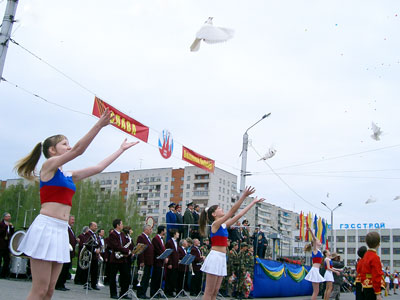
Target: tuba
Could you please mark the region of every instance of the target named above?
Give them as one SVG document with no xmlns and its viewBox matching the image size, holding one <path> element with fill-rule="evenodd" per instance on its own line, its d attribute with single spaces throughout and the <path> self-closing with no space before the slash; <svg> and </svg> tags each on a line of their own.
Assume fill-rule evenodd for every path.
<svg viewBox="0 0 400 300">
<path fill-rule="evenodd" d="M 89 266 L 91 262 L 92 257 L 92 253 L 90 250 L 94 244 L 95 241 L 94 240 L 93 236 L 90 236 L 89 240 L 86 242 L 80 252 L 79 257 L 79 267 L 84 270 L 88 269 Z"/>
</svg>

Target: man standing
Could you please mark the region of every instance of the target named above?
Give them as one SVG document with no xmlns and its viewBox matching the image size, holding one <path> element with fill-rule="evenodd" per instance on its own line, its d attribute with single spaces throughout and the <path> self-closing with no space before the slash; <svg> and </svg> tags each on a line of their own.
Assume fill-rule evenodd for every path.
<svg viewBox="0 0 400 300">
<path fill-rule="evenodd" d="M 188 203 L 183 218 L 183 222 L 185 225 L 183 230 L 184 230 L 183 238 L 187 238 L 187 237 L 191 236 L 191 225 L 195 224 L 194 223 L 193 210 L 193 202 L 189 202 L 191 203 Z"/>
<path fill-rule="evenodd" d="M 199 221 L 200 211 L 200 207 L 197 203 L 194 207 L 193 214 L 194 226 L 192 227 L 192 231 L 191 238 L 194 239 L 196 238 L 200 240 L 201 243 L 201 237 L 199 233 Z"/>
<path fill-rule="evenodd" d="M 173 293 L 180 287 L 177 287 L 178 281 L 178 266 L 179 262 L 178 255 L 178 243 L 179 233 L 177 229 L 171 229 L 171 239 L 166 242 L 166 248 L 173 249 L 173 251 L 169 257 L 167 265 L 167 269 L 165 287 L 165 293 L 167 297 L 172 297 L 176 296 Z"/>
<path fill-rule="evenodd" d="M 229 238 L 231 241 L 232 242 L 237 242 L 240 247 L 241 240 L 240 231 L 240 223 L 239 221 L 235 224 L 237 225 L 231 226 L 228 230 Z"/>
<path fill-rule="evenodd" d="M 69 271 L 71 267 L 71 263 L 74 256 L 75 258 L 75 247 L 77 243 L 77 241 L 74 233 L 72 229 L 72 225 L 73 226 L 75 221 L 75 217 L 72 215 L 69 216 L 68 227 L 69 243 L 72 249 L 70 249 L 70 257 L 71 261 L 68 263 L 64 263 L 60 274 L 55 287 L 56 290 L 64 291 L 68 291 L 69 289 L 65 287 L 66 280 L 70 279 L 70 275 Z"/>
<path fill-rule="evenodd" d="M 153 297 L 158 290 L 161 286 L 162 266 L 168 261 L 167 257 L 164 261 L 156 258 L 161 255 L 165 250 L 164 238 L 166 234 L 166 230 L 165 226 L 161 225 L 157 227 L 157 235 L 152 239 L 152 243 L 154 250 L 154 262 L 151 280 L 150 291 L 150 297 Z"/>
<path fill-rule="evenodd" d="M 262 232 L 260 227 L 256 227 L 253 235 L 253 239 L 254 255 L 258 256 L 258 257 L 263 259 L 265 255 L 266 249 L 268 245 L 267 239 L 265 237 L 264 233 Z"/>
<path fill-rule="evenodd" d="M 334 299 L 339 300 L 340 298 L 340 290 L 341 286 L 343 283 L 343 274 L 337 275 L 334 271 L 333 273 L 334 280 L 333 287 L 329 300 L 330 299 Z M 339 255 L 335 252 L 331 254 L 331 257 L 332 267 L 336 269 L 343 269 L 344 267 L 344 263 L 340 261 L 340 255 Z"/>
<path fill-rule="evenodd" d="M 206 257 L 202 256 L 199 248 L 200 246 L 200 242 L 198 239 L 194 239 L 190 254 L 195 256 L 195 258 L 193 262 L 192 263 L 192 269 L 194 273 L 194 276 L 192 277 L 190 289 L 190 295 L 192 296 L 196 296 L 200 293 L 201 289 L 202 273 L 201 269 L 201 265 L 205 258 Z"/>
<path fill-rule="evenodd" d="M 114 299 L 118 299 L 117 293 L 116 278 L 118 271 L 120 272 L 120 288 L 121 286 L 120 296 L 126 293 L 129 287 L 130 277 L 130 272 L 129 267 L 127 263 L 127 257 L 131 252 L 129 249 L 124 247 L 128 241 L 127 241 L 122 233 L 123 223 L 121 219 L 114 219 L 113 224 L 114 230 L 110 232 L 109 236 L 107 240 L 107 245 L 111 252 L 109 259 L 109 266 L 110 270 L 109 277 L 110 297 Z M 116 254 L 118 251 L 118 254 L 124 256 L 117 258 Z M 123 298 L 129 298 L 127 295 Z"/>
<path fill-rule="evenodd" d="M 167 231 L 167 241 L 171 238 L 170 231 L 171 229 L 176 228 L 177 228 L 176 223 L 177 223 L 175 211 L 175 203 L 171 203 L 167 206 L 169 207 L 169 211 L 166 215 Z"/>
<path fill-rule="evenodd" d="M 11 217 L 10 213 L 7 212 L 3 214 L 2 222 L 1 220 L 0 225 L 0 268 L 2 264 L 2 266 L 0 276 L 0 278 L 5 278 L 9 277 L 10 271 L 9 269 L 10 265 L 10 253 L 9 246 L 10 240 L 12 236 L 14 233 L 14 227 L 10 221 L 11 221 Z"/>
<path fill-rule="evenodd" d="M 178 204 L 175 207 L 176 223 L 178 223 L 177 228 L 180 235 L 179 234 L 179 238 L 183 238 L 182 237 L 184 231 L 183 221 L 183 217 L 181 212 L 182 210 L 182 206 Z"/>
<path fill-rule="evenodd" d="M 143 228 L 143 233 L 137 237 L 137 244 L 140 243 L 145 244 L 148 246 L 144 252 L 138 256 L 138 263 L 139 267 L 143 270 L 142 278 L 140 283 L 140 287 L 138 287 L 138 297 L 144 299 L 149 299 L 146 295 L 149 283 L 151 270 L 154 263 L 154 249 L 150 239 L 150 235 L 152 231 L 152 227 L 146 224 Z"/>
<path fill-rule="evenodd" d="M 100 240 L 95 232 L 96 232 L 98 227 L 96 222 L 90 222 L 89 225 L 89 230 L 85 233 L 84 238 L 84 243 L 89 243 L 87 242 L 93 241 L 92 246 L 89 246 L 89 250 L 90 250 L 92 254 L 90 268 L 91 288 L 95 290 L 101 290 L 97 287 L 98 277 L 98 261 L 100 254 L 100 248 L 101 244 Z"/>
</svg>

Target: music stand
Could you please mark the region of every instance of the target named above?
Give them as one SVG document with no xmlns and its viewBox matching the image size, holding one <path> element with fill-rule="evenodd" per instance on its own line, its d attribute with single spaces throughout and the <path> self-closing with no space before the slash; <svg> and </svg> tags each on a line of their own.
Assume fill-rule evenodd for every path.
<svg viewBox="0 0 400 300">
<path fill-rule="evenodd" d="M 185 291 L 184 287 L 185 285 L 186 271 L 188 266 L 192 263 L 195 258 L 195 256 L 188 253 L 182 259 L 179 264 L 183 265 L 185 266 L 185 270 L 183 279 L 182 290 L 174 297 L 177 298 L 182 294 L 192 300 L 192 299 L 189 294 Z"/>
<path fill-rule="evenodd" d="M 158 290 L 150 299 L 151 300 L 153 299 L 159 294 L 164 298 L 168 300 L 168 297 L 167 297 L 162 289 L 163 275 L 164 275 L 165 261 L 164 261 L 173 251 L 173 249 L 168 248 L 159 256 L 155 259 L 161 259 L 163 260 L 163 264 L 162 268 L 161 277 L 160 287 Z"/>
<path fill-rule="evenodd" d="M 131 294 L 129 295 L 132 300 L 134 296 L 135 300 L 139 300 L 137 296 L 137 295 L 133 289 L 133 282 L 135 271 L 135 260 L 137 256 L 141 254 L 146 250 L 148 246 L 147 244 L 139 243 L 134 247 L 134 248 L 131 253 L 133 256 L 133 265 L 131 268 L 131 279 L 129 287 L 127 291 L 122 295 L 121 295 L 119 299 L 121 299 L 126 295 Z"/>
</svg>

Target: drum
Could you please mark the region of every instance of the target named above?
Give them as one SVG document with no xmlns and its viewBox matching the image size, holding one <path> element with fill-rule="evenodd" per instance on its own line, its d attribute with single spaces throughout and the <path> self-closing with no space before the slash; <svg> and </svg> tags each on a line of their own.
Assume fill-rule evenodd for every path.
<svg viewBox="0 0 400 300">
<path fill-rule="evenodd" d="M 11 273 L 16 275 L 16 277 L 20 274 L 26 275 L 27 273 L 28 259 L 24 257 L 15 256 L 11 256 L 10 270 L 10 274 Z"/>
<path fill-rule="evenodd" d="M 21 251 L 18 251 L 18 248 L 20 244 L 24 237 L 25 237 L 26 233 L 24 230 L 20 230 L 16 232 L 15 232 L 11 238 L 10 241 L 9 247 L 11 254 L 15 256 L 19 256 L 23 254 Z"/>
</svg>

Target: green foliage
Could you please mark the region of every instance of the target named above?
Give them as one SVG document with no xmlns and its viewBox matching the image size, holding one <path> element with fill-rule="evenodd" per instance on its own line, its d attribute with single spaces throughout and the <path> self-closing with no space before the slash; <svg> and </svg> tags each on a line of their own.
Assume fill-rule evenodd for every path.
<svg viewBox="0 0 400 300">
<path fill-rule="evenodd" d="M 90 222 L 94 221 L 98 224 L 98 228 L 103 228 L 108 236 L 108 230 L 112 228 L 112 221 L 117 218 L 122 219 L 125 225 L 130 225 L 134 231 L 133 238 L 141 233 L 144 222 L 144 217 L 140 215 L 136 197 L 132 196 L 124 202 L 119 193 L 112 193 L 101 188 L 98 182 L 93 183 L 88 180 L 76 184 L 76 192 L 73 199 L 71 214 L 75 216 L 75 225 L 73 229 L 78 236 L 81 232 L 83 227 L 88 226 Z M 0 213 L 9 212 L 12 217 L 12 222 L 17 229 L 22 228 L 24 224 L 25 214 L 26 216 L 26 227 L 28 227 L 39 213 L 40 207 L 39 188 L 38 184 L 33 184 L 26 187 L 21 184 L 11 186 L 3 190 L 0 194 Z"/>
</svg>

